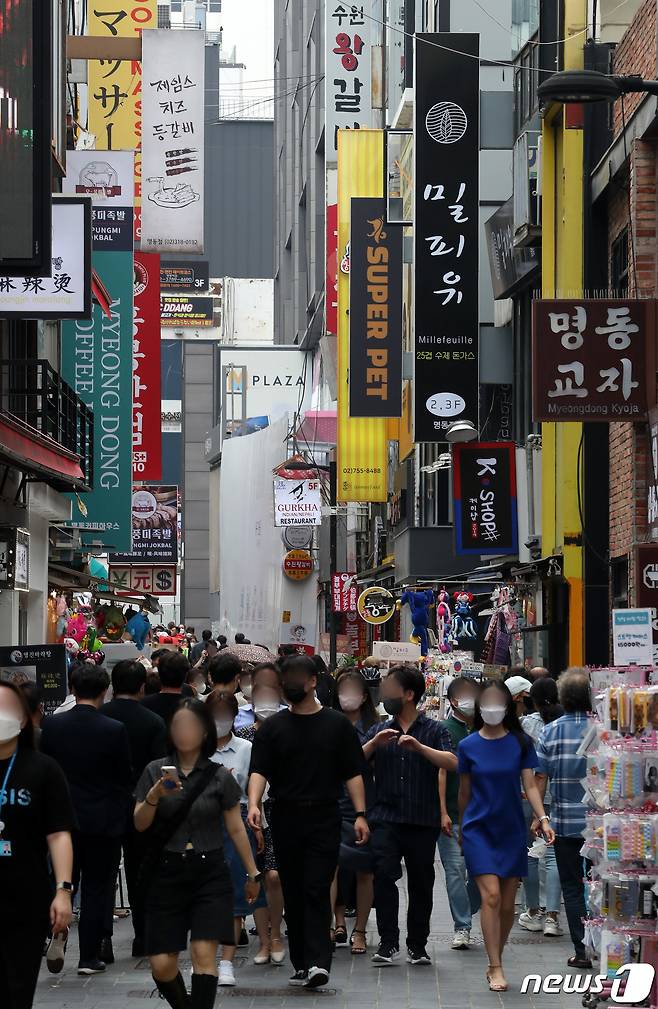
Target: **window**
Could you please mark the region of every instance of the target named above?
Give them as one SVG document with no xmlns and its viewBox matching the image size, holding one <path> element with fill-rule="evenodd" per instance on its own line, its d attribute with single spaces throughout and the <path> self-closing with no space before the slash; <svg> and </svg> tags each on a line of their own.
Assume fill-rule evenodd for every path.
<svg viewBox="0 0 658 1009">
<path fill-rule="evenodd" d="M 157 12 L 157 27 L 161 29 L 169 29 L 171 25 L 170 8 L 167 6 L 158 5 Z"/>
<path fill-rule="evenodd" d="M 208 5 L 208 11 L 211 13 L 221 13 L 222 9 L 222 5 L 221 0 L 209 0 Z"/>
<path fill-rule="evenodd" d="M 611 559 L 612 605 L 613 608 L 628 608 L 628 585 L 629 569 L 628 556 L 624 556 Z"/>
<path fill-rule="evenodd" d="M 629 240 L 628 228 L 624 228 L 612 244 L 610 256 L 610 265 L 612 294 L 616 297 L 622 297 L 628 294 Z"/>
<path fill-rule="evenodd" d="M 182 0 L 171 0 L 171 13 L 182 13 Z"/>
<path fill-rule="evenodd" d="M 521 133 L 525 124 L 534 115 L 538 108 L 537 92 L 539 63 L 537 42 L 533 40 L 526 47 L 517 58 L 515 62 L 514 81 L 516 124 L 516 131 L 517 135 Z"/>
<path fill-rule="evenodd" d="M 512 0 L 512 36 L 513 52 L 518 52 L 539 29 L 539 0 Z"/>
</svg>

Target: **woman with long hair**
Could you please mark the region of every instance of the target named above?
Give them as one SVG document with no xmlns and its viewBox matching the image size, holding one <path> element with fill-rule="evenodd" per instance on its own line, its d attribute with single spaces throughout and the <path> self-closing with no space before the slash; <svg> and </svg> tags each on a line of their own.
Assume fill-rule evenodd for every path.
<svg viewBox="0 0 658 1009">
<path fill-rule="evenodd" d="M 48 969 L 55 973 L 61 972 L 71 915 L 72 870 L 73 856 L 71 834 L 75 820 L 67 783 L 58 763 L 34 749 L 33 727 L 26 700 L 21 690 L 12 683 L 0 682 L 0 884 L 6 915 L 0 946 L 0 1006 L 4 1009 L 31 1009 L 46 938 L 51 935 L 47 956 Z M 48 855 L 51 862 L 53 883 L 49 874 Z"/>
<path fill-rule="evenodd" d="M 146 858 L 143 872 L 150 870 L 145 884 L 145 946 L 151 962 L 152 975 L 160 992 L 173 1009 L 213 1009 L 218 983 L 216 959 L 218 944 L 233 944 L 233 891 L 223 852 L 223 829 L 227 830 L 245 869 L 245 897 L 252 904 L 260 892 L 261 876 L 256 866 L 240 811 L 240 787 L 227 769 L 210 762 L 217 749 L 217 733 L 212 713 L 202 700 L 183 699 L 170 722 L 170 756 L 150 762 L 145 769 L 136 789 L 135 827 L 140 833 L 153 828 L 150 856 Z M 188 933 L 191 939 L 192 989 L 190 998 L 179 970 L 179 954 L 187 948 Z"/>
<path fill-rule="evenodd" d="M 345 913 L 345 894 L 355 877 L 356 883 L 356 920 L 349 942 L 353 955 L 364 955 L 367 951 L 367 935 L 366 928 L 373 902 L 373 861 L 368 847 L 354 847 L 354 808 L 345 789 L 340 803 L 343 820 L 340 862 L 332 892 L 332 904 L 335 916 L 334 940 L 337 946 L 344 946 L 348 944 Z M 340 674 L 336 682 L 336 698 L 334 706 L 344 714 L 352 724 L 362 746 L 365 742 L 370 728 L 379 720 L 365 678 L 358 670 L 348 670 Z M 366 789 L 366 811 L 371 805 L 373 780 L 368 768 L 364 766 L 364 781 Z"/>
<path fill-rule="evenodd" d="M 531 739 L 522 729 L 516 711 L 515 701 L 505 683 L 493 681 L 485 687 L 476 701 L 473 732 L 459 743 L 459 801 L 462 847 L 469 875 L 475 879 L 481 896 L 481 926 L 489 962 L 486 978 L 491 991 L 502 992 L 508 989 L 502 965 L 503 951 L 514 921 L 515 895 L 521 878 L 527 876 L 528 866 L 525 823 L 519 781 L 536 816 L 548 844 L 553 844 L 555 835 L 546 816 L 534 774 L 538 761 Z"/>
</svg>

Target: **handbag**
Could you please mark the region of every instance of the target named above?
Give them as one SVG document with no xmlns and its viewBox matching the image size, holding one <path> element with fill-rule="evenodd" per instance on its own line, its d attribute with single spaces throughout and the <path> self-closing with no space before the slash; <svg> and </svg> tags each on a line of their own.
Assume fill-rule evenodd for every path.
<svg viewBox="0 0 658 1009">
<path fill-rule="evenodd" d="M 193 786 L 185 795 L 183 801 L 173 817 L 155 826 L 151 826 L 145 836 L 145 840 L 148 847 L 141 862 L 137 879 L 137 885 L 142 901 L 146 898 L 160 863 L 161 856 L 167 843 L 173 836 L 185 820 L 193 804 L 205 789 L 217 772 L 218 765 L 212 763 L 203 773 Z"/>
</svg>

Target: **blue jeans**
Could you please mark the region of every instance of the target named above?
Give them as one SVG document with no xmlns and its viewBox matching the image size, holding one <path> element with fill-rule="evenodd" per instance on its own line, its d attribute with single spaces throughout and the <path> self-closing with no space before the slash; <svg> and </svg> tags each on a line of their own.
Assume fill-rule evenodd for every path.
<svg viewBox="0 0 658 1009">
<path fill-rule="evenodd" d="M 556 861 L 554 845 L 546 848 L 546 853 L 542 860 L 545 873 L 543 903 L 540 896 L 540 859 L 528 858 L 528 875 L 523 879 L 526 909 L 536 909 L 544 905 L 547 912 L 552 913 L 559 913 L 561 902 L 561 893 L 560 880 Z M 534 817 L 530 804 L 524 799 L 524 812 L 528 829 L 528 844 L 531 845 L 535 839 L 535 835 L 530 833 L 530 825 Z"/>
<path fill-rule="evenodd" d="M 478 912 L 480 905 L 480 896 L 475 882 L 467 879 L 465 863 L 458 840 L 458 826 L 453 824 L 453 833 L 450 838 L 442 832 L 437 843 L 439 855 L 444 869 L 448 899 L 455 930 L 471 930 L 472 924 L 472 915 Z"/>
</svg>

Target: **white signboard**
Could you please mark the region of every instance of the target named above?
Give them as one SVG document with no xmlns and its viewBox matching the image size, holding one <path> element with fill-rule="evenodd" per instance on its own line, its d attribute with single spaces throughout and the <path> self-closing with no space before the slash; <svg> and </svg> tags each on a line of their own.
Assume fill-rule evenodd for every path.
<svg viewBox="0 0 658 1009">
<path fill-rule="evenodd" d="M 421 658 L 421 650 L 420 645 L 409 642 L 374 641 L 372 653 L 375 658 L 394 663 L 411 663 L 415 662 Z"/>
<path fill-rule="evenodd" d="M 275 349 L 269 348 L 244 348 L 237 346 L 221 347 L 222 391 L 222 415 L 228 433 L 250 418 L 267 418 L 270 424 L 288 415 L 299 411 L 301 415 L 310 407 L 312 386 L 311 375 L 311 360 L 306 361 L 307 353 L 296 348 Z"/>
<path fill-rule="evenodd" d="M 0 277 L 0 318 L 63 319 L 87 319 L 91 317 L 91 200 L 87 197 L 52 197 L 52 259 L 50 275 L 45 277 Z"/>
<path fill-rule="evenodd" d="M 153 252 L 203 253 L 204 194 L 204 92 L 205 32 L 200 30 L 153 30 L 142 34 L 142 225 L 141 250 Z"/>
<path fill-rule="evenodd" d="M 320 526 L 322 521 L 321 506 L 321 484 L 319 480 L 303 480 L 299 481 L 277 477 L 274 481 L 274 510 L 276 526 Z"/>
<path fill-rule="evenodd" d="M 613 651 L 613 661 L 615 666 L 626 666 L 630 665 L 647 666 L 653 665 L 653 640 L 652 613 L 650 607 L 641 609 L 617 609 L 612 611 Z"/>
<path fill-rule="evenodd" d="M 72 195 L 89 195 L 92 200 L 92 224 L 94 248 L 98 251 L 133 251 L 134 151 L 67 151 L 67 174 L 62 183 L 63 192 Z"/>
<path fill-rule="evenodd" d="M 372 118 L 372 48 L 377 43 L 378 21 L 372 18 L 374 0 L 361 0 L 357 3 L 341 2 L 337 0 L 328 0 L 326 7 L 326 38 L 325 75 L 326 110 L 325 146 L 327 164 L 337 164 L 337 129 L 356 129 L 370 126 Z"/>
</svg>

